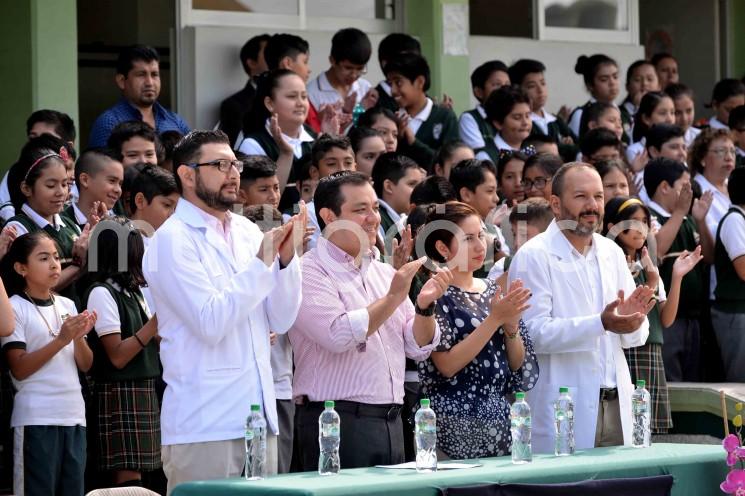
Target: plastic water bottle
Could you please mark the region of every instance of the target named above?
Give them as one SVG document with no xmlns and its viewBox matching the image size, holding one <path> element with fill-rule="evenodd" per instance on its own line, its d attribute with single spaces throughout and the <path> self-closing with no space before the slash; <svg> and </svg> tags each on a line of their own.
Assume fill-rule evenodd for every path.
<svg viewBox="0 0 745 496">
<path fill-rule="evenodd" d="M 339 455 L 340 437 L 340 418 L 338 414 L 334 409 L 335 404 L 334 401 L 327 400 L 324 404 L 325 408 L 319 417 L 319 444 L 320 450 L 318 470 L 319 474 L 323 476 L 339 474 L 340 469 L 340 459 Z"/>
<path fill-rule="evenodd" d="M 419 408 L 415 415 L 415 439 L 417 452 L 416 455 L 416 468 L 417 472 L 434 472 L 437 468 L 437 460 L 436 445 L 437 437 L 435 412 L 430 407 L 430 399 L 421 399 Z"/>
<path fill-rule="evenodd" d="M 512 463 L 519 464 L 527 463 L 532 461 L 531 430 L 531 412 L 530 407 L 526 401 L 524 392 L 519 392 L 515 394 L 516 400 L 512 405 L 510 411 L 512 445 L 511 443 Z"/>
<path fill-rule="evenodd" d="M 253 404 L 251 407 L 251 415 L 246 419 L 245 434 L 245 448 L 246 452 L 245 465 L 245 478 L 248 480 L 262 480 L 265 476 L 266 446 L 266 422 L 262 414 L 260 405 Z"/>
<path fill-rule="evenodd" d="M 649 447 L 651 444 L 651 433 L 650 426 L 651 422 L 650 393 L 645 389 L 646 384 L 645 380 L 636 380 L 636 388 L 632 395 L 632 409 L 633 421 L 632 446 L 639 448 Z"/>
<path fill-rule="evenodd" d="M 360 116 L 365 113 L 365 108 L 360 104 L 362 103 L 357 103 L 354 107 L 352 112 L 352 116 L 353 124 L 356 126 Z"/>
<path fill-rule="evenodd" d="M 574 404 L 569 392 L 569 387 L 560 387 L 560 393 L 559 397 L 554 404 L 554 413 L 556 434 L 555 441 L 555 456 L 566 456 L 574 454 L 575 450 L 574 427 Z"/>
</svg>

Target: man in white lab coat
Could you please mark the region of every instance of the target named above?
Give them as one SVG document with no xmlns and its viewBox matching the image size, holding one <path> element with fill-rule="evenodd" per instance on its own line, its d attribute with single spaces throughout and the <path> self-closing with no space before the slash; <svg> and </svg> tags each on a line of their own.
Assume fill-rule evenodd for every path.
<svg viewBox="0 0 745 496">
<path fill-rule="evenodd" d="M 521 279 L 532 292 L 531 306 L 523 316 L 532 338 L 542 374 L 527 398 L 532 408 L 534 451 L 542 453 L 554 452 L 553 402 L 558 396 L 560 386 L 568 386 L 575 403 L 574 412 L 575 441 L 578 449 L 613 445 L 630 444 L 632 427 L 631 400 L 633 389 L 623 348 L 644 345 L 649 333 L 646 313 L 653 307 L 653 291 L 644 286 L 636 288 L 622 251 L 615 242 L 596 233 L 602 222 L 604 202 L 601 178 L 591 165 L 575 162 L 563 166 L 553 179 L 551 205 L 556 218 L 545 231 L 522 246 L 513 259 L 509 272 L 509 280 Z"/>
<path fill-rule="evenodd" d="M 163 469 L 168 480 L 168 494 L 177 484 L 192 480 L 221 478 L 241 475 L 244 457 L 244 424 L 253 403 L 261 405 L 267 424 L 267 472 L 276 473 L 276 438 L 278 426 L 270 357 L 269 330 L 283 334 L 294 322 L 301 301 L 301 278 L 300 263 L 294 252 L 303 242 L 292 232 L 303 228 L 307 220 L 304 208 L 286 224 L 263 235 L 257 226 L 246 218 L 228 211 L 238 202 L 238 191 L 242 162 L 236 160 L 226 135 L 221 131 L 194 131 L 182 139 L 174 150 L 173 161 L 182 195 L 174 213 L 158 230 L 148 246 L 143 265 L 147 281 L 157 307 L 164 379 L 167 385 L 161 415 Z"/>
</svg>

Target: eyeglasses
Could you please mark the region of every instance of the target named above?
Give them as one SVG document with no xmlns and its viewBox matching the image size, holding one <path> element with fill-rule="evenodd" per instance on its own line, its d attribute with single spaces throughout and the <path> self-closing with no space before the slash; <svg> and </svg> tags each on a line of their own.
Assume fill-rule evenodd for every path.
<svg viewBox="0 0 745 496">
<path fill-rule="evenodd" d="M 714 149 L 710 149 L 709 151 L 715 155 L 720 158 L 723 158 L 729 155 L 736 157 L 736 149 L 734 148 L 718 148 Z"/>
<path fill-rule="evenodd" d="M 539 190 L 543 189 L 546 185 L 549 180 L 548 178 L 540 177 L 534 180 L 525 179 L 527 180 L 521 180 L 521 184 L 526 191 L 534 187 Z"/>
<path fill-rule="evenodd" d="M 243 172 L 244 164 L 241 160 L 219 159 L 213 161 L 202 163 L 190 163 L 184 164 L 190 167 L 195 168 L 203 166 L 212 166 L 218 168 L 219 171 L 223 173 L 228 173 L 233 166 L 239 173 Z"/>
</svg>

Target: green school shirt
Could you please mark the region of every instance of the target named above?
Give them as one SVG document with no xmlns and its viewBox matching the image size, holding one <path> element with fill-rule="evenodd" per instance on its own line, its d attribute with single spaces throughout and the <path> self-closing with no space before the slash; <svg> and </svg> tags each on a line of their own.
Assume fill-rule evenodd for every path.
<svg viewBox="0 0 745 496">
<path fill-rule="evenodd" d="M 430 171 L 436 155 L 440 147 L 445 143 L 459 139 L 459 133 L 457 117 L 451 109 L 434 104 L 428 118 L 419 128 L 415 135 L 415 141 L 410 145 L 403 139 L 399 139 L 397 152 L 401 153 L 411 158 L 421 167 Z"/>
</svg>

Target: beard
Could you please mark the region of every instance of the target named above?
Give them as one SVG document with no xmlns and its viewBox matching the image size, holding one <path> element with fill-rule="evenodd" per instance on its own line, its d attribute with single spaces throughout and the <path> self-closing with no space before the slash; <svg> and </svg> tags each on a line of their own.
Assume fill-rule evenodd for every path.
<svg viewBox="0 0 745 496">
<path fill-rule="evenodd" d="M 207 189 L 200 177 L 199 171 L 196 172 L 196 183 L 195 194 L 209 207 L 219 211 L 228 211 L 236 202 L 236 198 L 226 196 L 221 194 L 222 187 L 217 191 L 211 191 Z"/>
<path fill-rule="evenodd" d="M 588 237 L 597 232 L 599 232 L 600 227 L 602 224 L 602 216 L 598 210 L 587 210 L 580 212 L 580 214 L 576 216 L 566 210 L 562 206 L 561 211 L 561 219 L 556 220 L 575 222 L 574 228 L 570 230 L 574 235 L 582 237 Z M 596 215 L 596 220 L 591 224 L 583 224 L 581 221 L 583 215 Z"/>
</svg>

